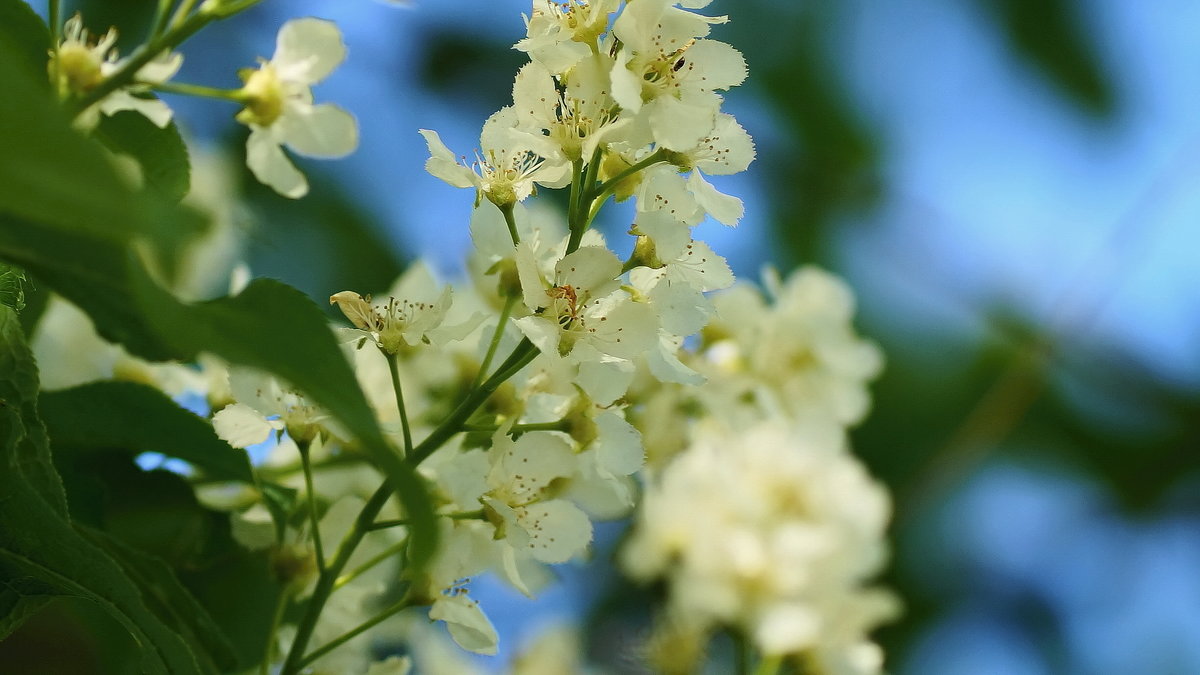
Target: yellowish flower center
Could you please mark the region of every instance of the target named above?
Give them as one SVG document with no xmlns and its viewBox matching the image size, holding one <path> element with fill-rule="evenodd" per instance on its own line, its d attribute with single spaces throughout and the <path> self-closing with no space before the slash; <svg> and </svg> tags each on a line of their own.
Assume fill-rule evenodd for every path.
<svg viewBox="0 0 1200 675">
<path fill-rule="evenodd" d="M 270 63 L 264 63 L 258 70 L 242 72 L 244 83 L 241 93 L 245 100 L 245 107 L 236 117 L 238 121 L 247 124 L 253 124 L 266 127 L 274 123 L 282 115 L 284 104 L 284 88 L 274 68 Z"/>
<path fill-rule="evenodd" d="M 51 77 L 57 84 L 61 95 L 85 93 L 100 83 L 104 78 L 101 69 L 101 62 L 93 50 L 80 43 L 66 43 L 50 56 L 49 68 Z"/>
</svg>

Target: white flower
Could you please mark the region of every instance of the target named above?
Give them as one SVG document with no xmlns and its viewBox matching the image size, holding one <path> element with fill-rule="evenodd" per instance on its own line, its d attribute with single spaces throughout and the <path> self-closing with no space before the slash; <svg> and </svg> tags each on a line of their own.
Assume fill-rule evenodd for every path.
<svg viewBox="0 0 1200 675">
<path fill-rule="evenodd" d="M 514 48 L 529 54 L 530 58 L 555 74 L 563 74 L 591 52 L 589 46 L 596 46 L 601 35 L 607 31 L 609 16 L 618 8 L 619 0 L 595 0 L 590 2 L 578 0 L 533 0 L 531 14 L 526 20 L 527 37 L 514 44 Z"/>
<path fill-rule="evenodd" d="M 307 193 L 308 182 L 285 156 L 281 146 L 285 145 L 297 154 L 322 158 L 335 158 L 347 155 L 358 146 L 357 125 L 352 115 L 332 103 L 313 105 L 311 86 L 322 80 L 345 58 L 346 50 L 337 27 L 333 22 L 312 18 L 289 20 L 279 30 L 274 56 L 256 70 L 248 69 L 241 73 L 245 84 L 240 91 L 247 104 L 236 119 L 250 127 L 251 132 L 247 142 L 247 164 L 257 178 L 284 196 L 298 198 Z"/>
<path fill-rule="evenodd" d="M 112 28 L 94 43 L 83 25 L 81 14 L 77 13 L 65 22 L 62 42 L 51 52 L 48 67 L 52 82 L 61 98 L 84 95 L 124 66 L 125 60 L 117 60 L 114 46 L 117 39 L 117 30 Z M 182 62 L 182 55 L 165 51 L 137 71 L 134 83 L 111 92 L 79 115 L 75 124 L 82 129 L 92 129 L 98 123 L 100 114 L 112 115 L 125 109 L 139 112 L 160 128 L 169 125 L 173 112 L 163 101 L 146 95 L 149 90 L 146 85 L 165 82 L 177 72 Z"/>
<path fill-rule="evenodd" d="M 520 118 L 512 107 L 505 107 L 493 114 L 484 124 L 480 138 L 481 153 L 471 167 L 459 162 L 434 130 L 419 130 L 426 141 L 430 156 L 425 165 L 429 173 L 455 187 L 477 189 L 477 202 L 484 196 L 499 207 L 506 207 L 523 200 L 533 193 L 536 183 L 551 188 L 562 187 L 570 182 L 571 167 L 552 140 L 520 128 Z"/>
<path fill-rule="evenodd" d="M 693 39 L 707 34 L 709 24 L 723 22 L 723 18 L 704 17 L 676 8 L 667 0 L 640 0 L 627 6 L 615 23 L 612 31 L 624 45 L 617 55 L 611 75 L 613 95 L 622 108 L 632 113 L 644 115 L 658 144 L 670 150 L 682 151 L 695 146 L 712 128 L 722 99 L 715 91 L 740 84 L 746 77 L 746 65 L 739 51 L 724 43 L 707 39 Z"/>
<path fill-rule="evenodd" d="M 329 431 L 341 436 L 333 419 L 298 392 L 282 384 L 275 378 L 251 369 L 236 368 L 231 370 L 229 378 L 231 391 L 236 401 L 214 414 L 213 423 L 217 435 L 234 447 L 244 448 L 265 441 L 272 431 L 285 431 L 298 442 L 313 441 L 321 431 Z"/>
<path fill-rule="evenodd" d="M 766 285 L 775 302 L 768 304 L 760 293 L 750 287 L 736 287 L 714 296 L 719 318 L 710 326 L 713 336 L 729 336 L 715 341 L 707 351 L 705 371 L 715 383 L 697 392 L 710 400 L 710 408 L 732 413 L 741 405 L 735 402 L 750 392 L 757 405 L 785 412 L 793 418 L 848 425 L 861 421 L 871 404 L 866 384 L 882 370 L 883 359 L 878 347 L 856 335 L 853 326 L 854 296 L 841 280 L 817 268 L 806 267 L 793 272 L 784 283 L 768 272 Z"/>
<path fill-rule="evenodd" d="M 577 66 L 561 92 L 553 74 L 537 62 L 526 64 L 517 74 L 513 89 L 514 110 L 519 114 L 520 125 L 539 135 L 544 134 L 554 142 L 565 157 L 572 161 L 589 160 L 600 144 L 617 137 L 632 121 L 618 118 L 618 108 L 608 91 L 607 68 L 602 67 L 601 56 Z"/>
<path fill-rule="evenodd" d="M 878 668 L 845 669 L 844 665 L 860 657 L 871 628 L 895 614 L 896 603 L 889 593 L 868 586 L 870 578 L 879 571 L 886 556 L 884 533 L 890 508 L 887 494 L 840 444 L 838 434 L 815 433 L 780 420 L 772 420 L 737 434 L 711 424 L 696 430 L 692 444 L 649 483 L 635 531 L 620 555 L 623 566 L 632 576 L 645 580 L 665 576 L 669 584 L 669 612 L 701 628 L 734 627 L 743 631 L 767 654 L 808 654 L 819 661 L 822 672 L 877 674 Z"/>
<path fill-rule="evenodd" d="M 578 460 L 570 445 L 562 438 L 547 432 L 534 432 L 523 434 L 515 441 L 506 434 L 511 425 L 505 425 L 493 437 L 493 445 L 489 453 L 491 467 L 488 477 L 489 490 L 482 500 L 489 518 L 497 528 L 497 536 L 502 537 L 515 552 L 527 555 L 542 563 L 562 563 L 582 553 L 591 540 L 592 530 L 588 517 L 570 501 L 547 496 L 555 479 L 565 479 L 575 473 Z"/>
</svg>

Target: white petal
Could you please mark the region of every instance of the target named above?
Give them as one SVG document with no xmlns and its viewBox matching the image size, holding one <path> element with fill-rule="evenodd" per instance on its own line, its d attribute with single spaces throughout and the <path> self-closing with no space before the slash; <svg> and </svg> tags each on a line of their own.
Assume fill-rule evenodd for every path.
<svg viewBox="0 0 1200 675">
<path fill-rule="evenodd" d="M 626 393 L 635 375 L 635 365 L 630 361 L 597 352 L 594 347 L 586 343 L 576 344 L 571 356 L 580 362 L 576 382 L 596 405 L 609 405 Z"/>
<path fill-rule="evenodd" d="M 518 517 L 521 525 L 529 535 L 529 550 L 533 557 L 539 561 L 550 564 L 555 564 L 565 562 L 583 551 L 592 539 L 592 525 L 586 514 L 573 504 L 564 500 L 554 500 L 547 502 L 541 502 L 522 509 Z"/>
<path fill-rule="evenodd" d="M 275 123 L 281 126 L 280 133 L 289 148 L 301 155 L 324 158 L 336 158 L 345 156 L 355 150 L 358 144 L 358 127 L 355 119 L 350 113 L 335 105 L 328 103 L 317 105 L 295 103 L 287 105 L 283 116 Z"/>
<path fill-rule="evenodd" d="M 281 28 L 277 36 L 276 49 L 271 61 L 282 80 L 313 84 L 323 79 L 344 60 L 347 52 L 336 24 L 330 21 L 308 17 L 288 21 Z"/>
<path fill-rule="evenodd" d="M 672 260 L 683 254 L 685 247 L 691 239 L 691 230 L 687 224 L 677 219 L 668 210 L 652 210 L 639 213 L 636 220 L 635 225 L 638 232 L 647 236 L 654 242 L 656 256 L 663 262 Z"/>
<path fill-rule="evenodd" d="M 270 133 L 258 128 L 253 128 L 247 141 L 247 165 L 258 180 L 272 188 L 278 193 L 289 198 L 300 198 L 308 192 L 308 185 L 304 176 L 290 161 Z"/>
<path fill-rule="evenodd" d="M 469 168 L 457 162 L 454 155 L 445 145 L 435 131 L 420 129 L 419 133 L 425 138 L 430 155 L 425 164 L 425 170 L 432 175 L 456 187 L 465 188 L 477 186 L 478 178 Z"/>
<path fill-rule="evenodd" d="M 712 147 L 707 154 L 710 156 L 696 160 L 696 166 L 709 175 L 728 175 L 737 173 L 746 169 L 756 156 L 753 140 L 743 127 L 739 124 L 733 116 L 726 113 L 719 113 L 713 130 L 706 141 Z"/>
<path fill-rule="evenodd" d="M 736 226 L 744 212 L 744 206 L 740 199 L 720 192 L 704 179 L 700 171 L 694 170 L 687 180 L 688 185 L 701 207 L 717 221 L 729 226 Z"/>
<path fill-rule="evenodd" d="M 212 421 L 217 436 L 231 445 L 238 448 L 244 448 L 265 441 L 273 429 L 272 424 L 266 420 L 262 414 L 250 407 L 239 403 L 235 403 L 227 406 L 214 415 Z"/>
<path fill-rule="evenodd" d="M 694 147 L 712 130 L 720 99 L 714 96 L 711 101 L 706 98 L 686 102 L 669 95 L 658 97 L 647 105 L 650 125 L 655 141 L 667 149 L 684 152 Z"/>
<path fill-rule="evenodd" d="M 744 58 L 740 52 L 726 43 L 708 39 L 700 40 L 691 46 L 685 54 L 685 58 L 695 65 L 695 72 L 704 76 L 702 90 L 725 89 L 740 84 L 746 79 L 747 69 Z"/>
<path fill-rule="evenodd" d="M 462 648 L 475 653 L 493 655 L 497 653 L 498 635 L 493 625 L 479 607 L 477 602 L 470 600 L 466 594 L 442 596 L 434 602 L 429 611 L 430 619 L 444 621 L 453 639 Z"/>
<path fill-rule="evenodd" d="M 622 264 L 619 258 L 607 248 L 596 246 L 584 246 L 569 254 L 556 264 L 556 282 L 561 286 L 570 285 L 580 294 L 594 295 L 598 293 L 604 293 L 603 289 L 614 281 L 621 273 Z"/>
<path fill-rule="evenodd" d="M 102 113 L 110 116 L 120 111 L 129 110 L 137 112 L 143 115 L 159 128 L 164 128 L 170 123 L 172 116 L 172 110 L 166 103 L 156 98 L 147 99 L 135 96 L 124 90 L 117 90 L 101 100 L 98 106 Z"/>
<path fill-rule="evenodd" d="M 659 342 L 656 348 L 647 352 L 646 359 L 651 373 L 662 382 L 674 382 L 689 385 L 698 385 L 705 382 L 705 377 L 683 364 L 676 356 L 678 345 L 665 335 L 660 335 Z"/>
<path fill-rule="evenodd" d="M 136 78 L 139 82 L 161 83 L 173 77 L 180 69 L 183 59 L 183 55 L 177 52 L 168 52 L 164 52 L 138 70 Z"/>
<path fill-rule="evenodd" d="M 631 475 L 643 466 L 644 450 L 640 433 L 624 419 L 615 413 L 606 410 L 595 418 L 599 433 L 594 447 L 600 467 L 613 475 Z"/>
</svg>

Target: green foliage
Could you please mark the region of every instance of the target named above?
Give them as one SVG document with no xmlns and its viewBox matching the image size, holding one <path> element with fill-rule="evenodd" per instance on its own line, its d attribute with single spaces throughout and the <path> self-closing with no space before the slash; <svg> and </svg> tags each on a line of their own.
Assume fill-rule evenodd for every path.
<svg viewBox="0 0 1200 675">
<path fill-rule="evenodd" d="M 23 271 L 15 266 L 0 262 L 0 305 L 11 308 L 18 312 L 23 310 L 26 302 L 25 293 L 25 288 L 26 279 Z"/>
<path fill-rule="evenodd" d="M 188 193 L 190 186 L 190 166 L 187 148 L 174 121 L 163 128 L 159 128 L 142 114 L 132 111 L 123 111 L 111 116 L 103 116 L 93 135 L 114 153 L 130 156 L 140 165 L 146 189 L 153 191 L 168 202 L 179 202 Z"/>
<path fill-rule="evenodd" d="M 205 670 L 216 671 L 228 671 L 236 665 L 237 657 L 229 639 L 194 596 L 181 584 L 172 571 L 161 559 L 143 552 L 102 531 L 83 527 L 80 532 L 118 561 L 143 592 L 147 604 L 163 623 L 187 638 L 189 642 L 202 647 L 195 652 L 198 657 L 210 661 Z"/>
<path fill-rule="evenodd" d="M 131 261 L 134 291 L 142 313 L 161 337 L 186 359 L 205 349 L 233 363 L 271 371 L 302 391 L 339 420 L 393 483 L 411 521 L 410 569 L 418 575 L 436 548 L 437 529 L 432 506 L 425 488 L 414 468 L 399 457 L 380 433 L 372 412 L 320 309 L 299 291 L 273 280 L 257 279 L 237 296 L 193 304 L 181 303 L 150 279 L 143 269 Z"/>
<path fill-rule="evenodd" d="M 36 85 L 48 89 L 48 81 L 45 77 L 49 51 L 52 47 L 50 34 L 46 26 L 29 5 L 22 0 L 0 0 L 0 44 L 10 45 L 10 56 L 13 60 L 13 65 L 34 77 L 41 76 Z"/>
<path fill-rule="evenodd" d="M 131 453 L 155 452 L 186 461 L 199 469 L 209 478 L 254 483 L 254 477 L 247 454 L 218 438 L 208 422 L 181 408 L 158 389 L 136 383 L 111 381 L 92 383 L 69 389 L 42 394 L 40 402 L 42 417 L 56 446 L 70 446 L 75 452 L 119 448 Z"/>
<path fill-rule="evenodd" d="M 143 648 L 143 667 L 147 673 L 203 673 L 187 643 L 158 620 L 145 604 L 139 590 L 113 559 L 76 532 L 68 519 L 62 487 L 52 467 L 46 436 L 36 415 L 37 383 L 36 370 L 13 311 L 3 307 L 0 311 L 0 398 L 5 403 L 0 408 L 0 461 L 4 465 L 0 475 L 0 521 L 6 524 L 0 532 L 0 571 L 5 579 L 21 584 L 39 582 L 59 594 L 85 598 L 101 606 L 126 627 Z"/>
<path fill-rule="evenodd" d="M 1082 108 L 1101 115 L 1112 113 L 1116 103 L 1116 94 L 1084 27 L 1089 6 L 1076 0 L 982 0 L 994 13 L 1016 54 L 1028 61 L 1061 92 Z"/>
</svg>

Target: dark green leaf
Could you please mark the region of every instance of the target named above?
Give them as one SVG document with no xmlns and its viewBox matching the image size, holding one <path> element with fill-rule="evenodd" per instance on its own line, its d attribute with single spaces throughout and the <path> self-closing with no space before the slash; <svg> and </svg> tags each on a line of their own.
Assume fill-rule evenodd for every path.
<svg viewBox="0 0 1200 675">
<path fill-rule="evenodd" d="M 254 477 L 247 454 L 242 450 L 233 448 L 216 436 L 210 423 L 181 408 L 157 389 L 136 383 L 111 381 L 91 383 L 65 390 L 43 393 L 40 402 L 42 416 L 55 447 L 68 446 L 74 450 L 119 448 L 131 452 L 156 452 L 186 461 L 204 471 L 209 478 L 253 483 Z"/>
<path fill-rule="evenodd" d="M 51 494 L 39 483 L 48 479 L 43 461 L 29 461 L 35 451 L 47 460 L 46 439 L 36 420 L 37 373 L 13 311 L 0 307 L 0 396 L 5 401 L 0 410 L 0 510 L 0 571 L 7 579 L 29 579 L 41 582 L 59 594 L 85 598 L 104 608 L 130 632 L 143 648 L 145 671 L 153 673 L 202 673 L 188 645 L 149 611 L 135 585 L 109 556 L 75 532 L 65 515 L 50 504 L 62 494 Z"/>
<path fill-rule="evenodd" d="M 20 268 L 0 261 L 0 304 L 13 309 L 18 312 L 22 311 L 25 306 L 25 289 L 26 279 L 24 273 Z"/>
<path fill-rule="evenodd" d="M 1111 113 L 1115 103 L 1115 93 L 1097 55 L 1086 28 L 1090 6 L 1077 0 L 984 0 L 997 14 L 1007 37 L 1017 54 L 1031 62 L 1061 92 L 1086 109 L 1101 114 Z"/>
<path fill-rule="evenodd" d="M 0 640 L 4 639 L 57 595 L 52 588 L 40 581 L 28 577 L 0 582 Z"/>
<path fill-rule="evenodd" d="M 140 165 L 146 189 L 154 191 L 168 202 L 179 202 L 188 192 L 190 185 L 190 167 L 188 151 L 174 121 L 164 128 L 159 128 L 142 114 L 132 111 L 123 111 L 114 115 L 103 117 L 95 132 L 95 137 L 113 152 L 132 157 Z"/>
<path fill-rule="evenodd" d="M 4 454 L 0 456 L 0 470 L 21 477 L 25 483 L 54 514 L 65 517 L 67 513 L 67 504 L 61 481 L 53 465 L 45 429 L 38 415 L 36 393 L 38 387 L 37 370 L 32 353 L 26 345 L 15 313 L 7 307 L 0 307 L 0 413 L 11 417 L 11 429 L 6 434 L 0 434 L 0 443 L 5 443 Z"/>
<path fill-rule="evenodd" d="M 271 515 L 275 527 L 277 543 L 282 543 L 289 519 L 294 510 L 297 500 L 298 490 L 274 483 L 262 482 L 259 487 L 264 503 Z"/>
<path fill-rule="evenodd" d="M 265 279 L 255 280 L 239 295 L 196 304 L 183 304 L 153 281 L 136 261 L 130 261 L 131 275 L 139 309 L 159 334 L 174 349 L 189 358 L 204 349 L 234 363 L 272 372 L 296 387 L 342 422 L 382 471 L 389 477 L 412 523 L 411 569 L 417 574 L 436 548 L 437 528 L 430 499 L 424 485 L 412 466 L 402 460 L 384 439 L 354 373 L 345 358 L 319 308 L 299 291 L 279 282 Z"/>
<path fill-rule="evenodd" d="M 27 70 L 31 77 L 38 78 L 41 85 L 48 88 L 47 64 L 49 52 L 52 46 L 49 32 L 46 26 L 28 4 L 22 0 L 0 0 L 0 43 L 8 43 L 17 65 Z"/>
<path fill-rule="evenodd" d="M 171 570 L 161 559 L 132 547 L 102 531 L 83 527 L 84 535 L 112 556 L 138 585 L 150 609 L 167 625 L 190 640 L 197 648 L 196 653 L 210 658 L 216 670 L 230 670 L 236 665 L 237 659 L 229 639 L 197 600 L 179 581 Z"/>
<path fill-rule="evenodd" d="M 117 177 L 102 148 L 74 132 L 57 104 L 13 63 L 12 45 L 0 40 L 0 116 L 0 207 L 0 258 L 14 262 L 88 312 L 102 337 L 125 345 L 132 353 L 158 361 L 173 355 L 147 328 L 134 310 L 125 279 L 127 252 L 135 236 L 150 241 L 159 252 L 175 251 L 198 229 L 192 214 L 157 203 L 148 195 L 141 200 Z M 169 259 L 155 261 L 169 273 Z"/>
</svg>

